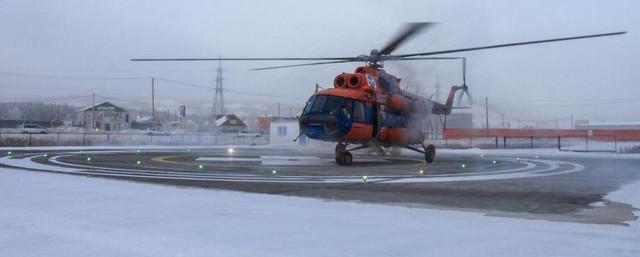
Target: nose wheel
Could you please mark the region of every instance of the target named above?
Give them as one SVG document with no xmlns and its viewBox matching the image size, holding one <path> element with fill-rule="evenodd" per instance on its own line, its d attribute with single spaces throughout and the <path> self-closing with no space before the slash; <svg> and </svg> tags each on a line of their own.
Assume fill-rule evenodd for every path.
<svg viewBox="0 0 640 257">
<path fill-rule="evenodd" d="M 428 163 L 432 163 L 434 161 L 436 153 L 436 149 L 434 145 L 430 144 L 425 147 L 424 148 L 425 161 Z"/>
<path fill-rule="evenodd" d="M 336 157 L 336 161 L 339 165 L 346 166 L 350 166 L 352 163 L 352 154 L 348 152 L 343 152 L 345 153 L 340 154 L 337 156 Z"/>
<path fill-rule="evenodd" d="M 353 158 L 352 154 L 346 149 L 346 145 L 342 143 L 338 143 L 336 146 L 335 151 L 335 159 L 337 164 L 343 166 L 349 166 L 352 164 Z"/>
</svg>

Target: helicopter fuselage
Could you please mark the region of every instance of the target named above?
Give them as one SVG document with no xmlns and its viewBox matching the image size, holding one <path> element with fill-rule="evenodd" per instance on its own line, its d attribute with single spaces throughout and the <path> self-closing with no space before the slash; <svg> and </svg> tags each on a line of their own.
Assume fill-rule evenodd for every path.
<svg viewBox="0 0 640 257">
<path fill-rule="evenodd" d="M 338 75 L 334 81 L 334 88 L 319 91 L 309 98 L 299 119 L 300 128 L 307 137 L 318 140 L 355 144 L 366 144 L 374 141 L 383 146 L 420 144 L 427 138 L 427 121 L 436 103 L 425 97 L 415 95 L 402 90 L 399 86 L 399 79 L 381 69 L 363 66 L 357 68 L 355 73 L 345 73 Z"/>
</svg>

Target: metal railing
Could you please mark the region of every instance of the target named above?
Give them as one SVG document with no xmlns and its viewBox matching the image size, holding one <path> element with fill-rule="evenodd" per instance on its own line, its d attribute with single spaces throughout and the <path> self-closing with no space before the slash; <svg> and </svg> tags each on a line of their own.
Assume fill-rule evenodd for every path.
<svg viewBox="0 0 640 257">
<path fill-rule="evenodd" d="M 45 134 L 41 134 L 13 132 L 0 132 L 0 146 L 80 146 L 103 145 L 211 145 L 261 145 L 268 144 L 269 140 L 268 136 L 246 136 L 234 134 L 223 134 L 219 135 L 200 133 L 163 134 L 129 133 L 107 132 L 53 132 Z"/>
<path fill-rule="evenodd" d="M 544 148 L 556 148 L 561 151 L 607 152 L 624 152 L 631 148 L 640 146 L 640 140 L 621 140 L 614 136 L 606 137 L 602 136 L 592 137 L 594 136 L 574 137 L 508 137 L 504 136 L 500 137 L 470 137 L 457 137 L 453 139 L 430 139 L 431 143 L 439 147 L 464 149 L 471 148 L 494 149 L 511 149 Z"/>
</svg>

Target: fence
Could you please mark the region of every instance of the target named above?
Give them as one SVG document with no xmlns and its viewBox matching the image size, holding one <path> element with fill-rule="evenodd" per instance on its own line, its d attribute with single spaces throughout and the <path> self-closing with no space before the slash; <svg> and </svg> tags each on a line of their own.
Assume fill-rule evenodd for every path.
<svg viewBox="0 0 640 257">
<path fill-rule="evenodd" d="M 268 144 L 269 140 L 267 136 L 243 136 L 234 134 L 230 135 L 225 134 L 221 135 L 193 133 L 158 135 L 139 133 L 94 133 L 88 132 L 84 133 L 80 132 L 57 132 L 45 134 L 25 134 L 17 132 L 0 132 L 0 146 L 77 146 L 100 145 L 261 145 Z"/>
<path fill-rule="evenodd" d="M 626 151 L 632 148 L 637 148 L 640 144 L 640 130 L 616 130 L 612 129 L 604 130 L 569 129 L 470 129 L 446 128 L 443 139 L 438 141 L 442 145 L 449 148 L 470 148 L 474 147 L 481 148 L 556 148 L 560 150 L 575 151 L 595 151 L 618 152 Z"/>
</svg>

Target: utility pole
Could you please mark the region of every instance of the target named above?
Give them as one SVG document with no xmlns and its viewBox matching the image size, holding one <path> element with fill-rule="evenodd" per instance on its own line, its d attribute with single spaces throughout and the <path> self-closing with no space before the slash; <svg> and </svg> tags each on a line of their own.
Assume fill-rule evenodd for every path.
<svg viewBox="0 0 640 257">
<path fill-rule="evenodd" d="M 435 100 L 438 102 L 440 102 L 440 96 L 441 92 L 440 90 L 439 75 L 440 74 L 436 73 L 436 78 L 435 93 L 434 91 L 435 96 Z"/>
<path fill-rule="evenodd" d="M 489 128 L 489 124 L 488 103 L 488 97 L 485 97 L 485 110 L 486 126 L 487 131 Z"/>
<path fill-rule="evenodd" d="M 501 118 L 502 128 L 505 128 L 505 119 L 504 114 L 501 114 Z"/>
<path fill-rule="evenodd" d="M 571 129 L 574 129 L 574 118 L 572 114 L 571 117 Z"/>
<path fill-rule="evenodd" d="M 95 130 L 95 93 L 93 93 L 92 96 L 92 113 L 91 117 L 92 115 L 91 122 L 92 122 L 91 129 L 94 130 Z"/>
<path fill-rule="evenodd" d="M 156 128 L 156 124 L 155 105 L 155 79 L 153 76 L 151 79 L 151 87 L 152 105 L 152 120 L 151 118 L 152 124 L 152 128 Z"/>
<path fill-rule="evenodd" d="M 280 113 L 281 109 L 281 106 L 279 102 L 278 105 L 278 110 L 277 117 L 280 118 L 281 112 Z"/>
</svg>

